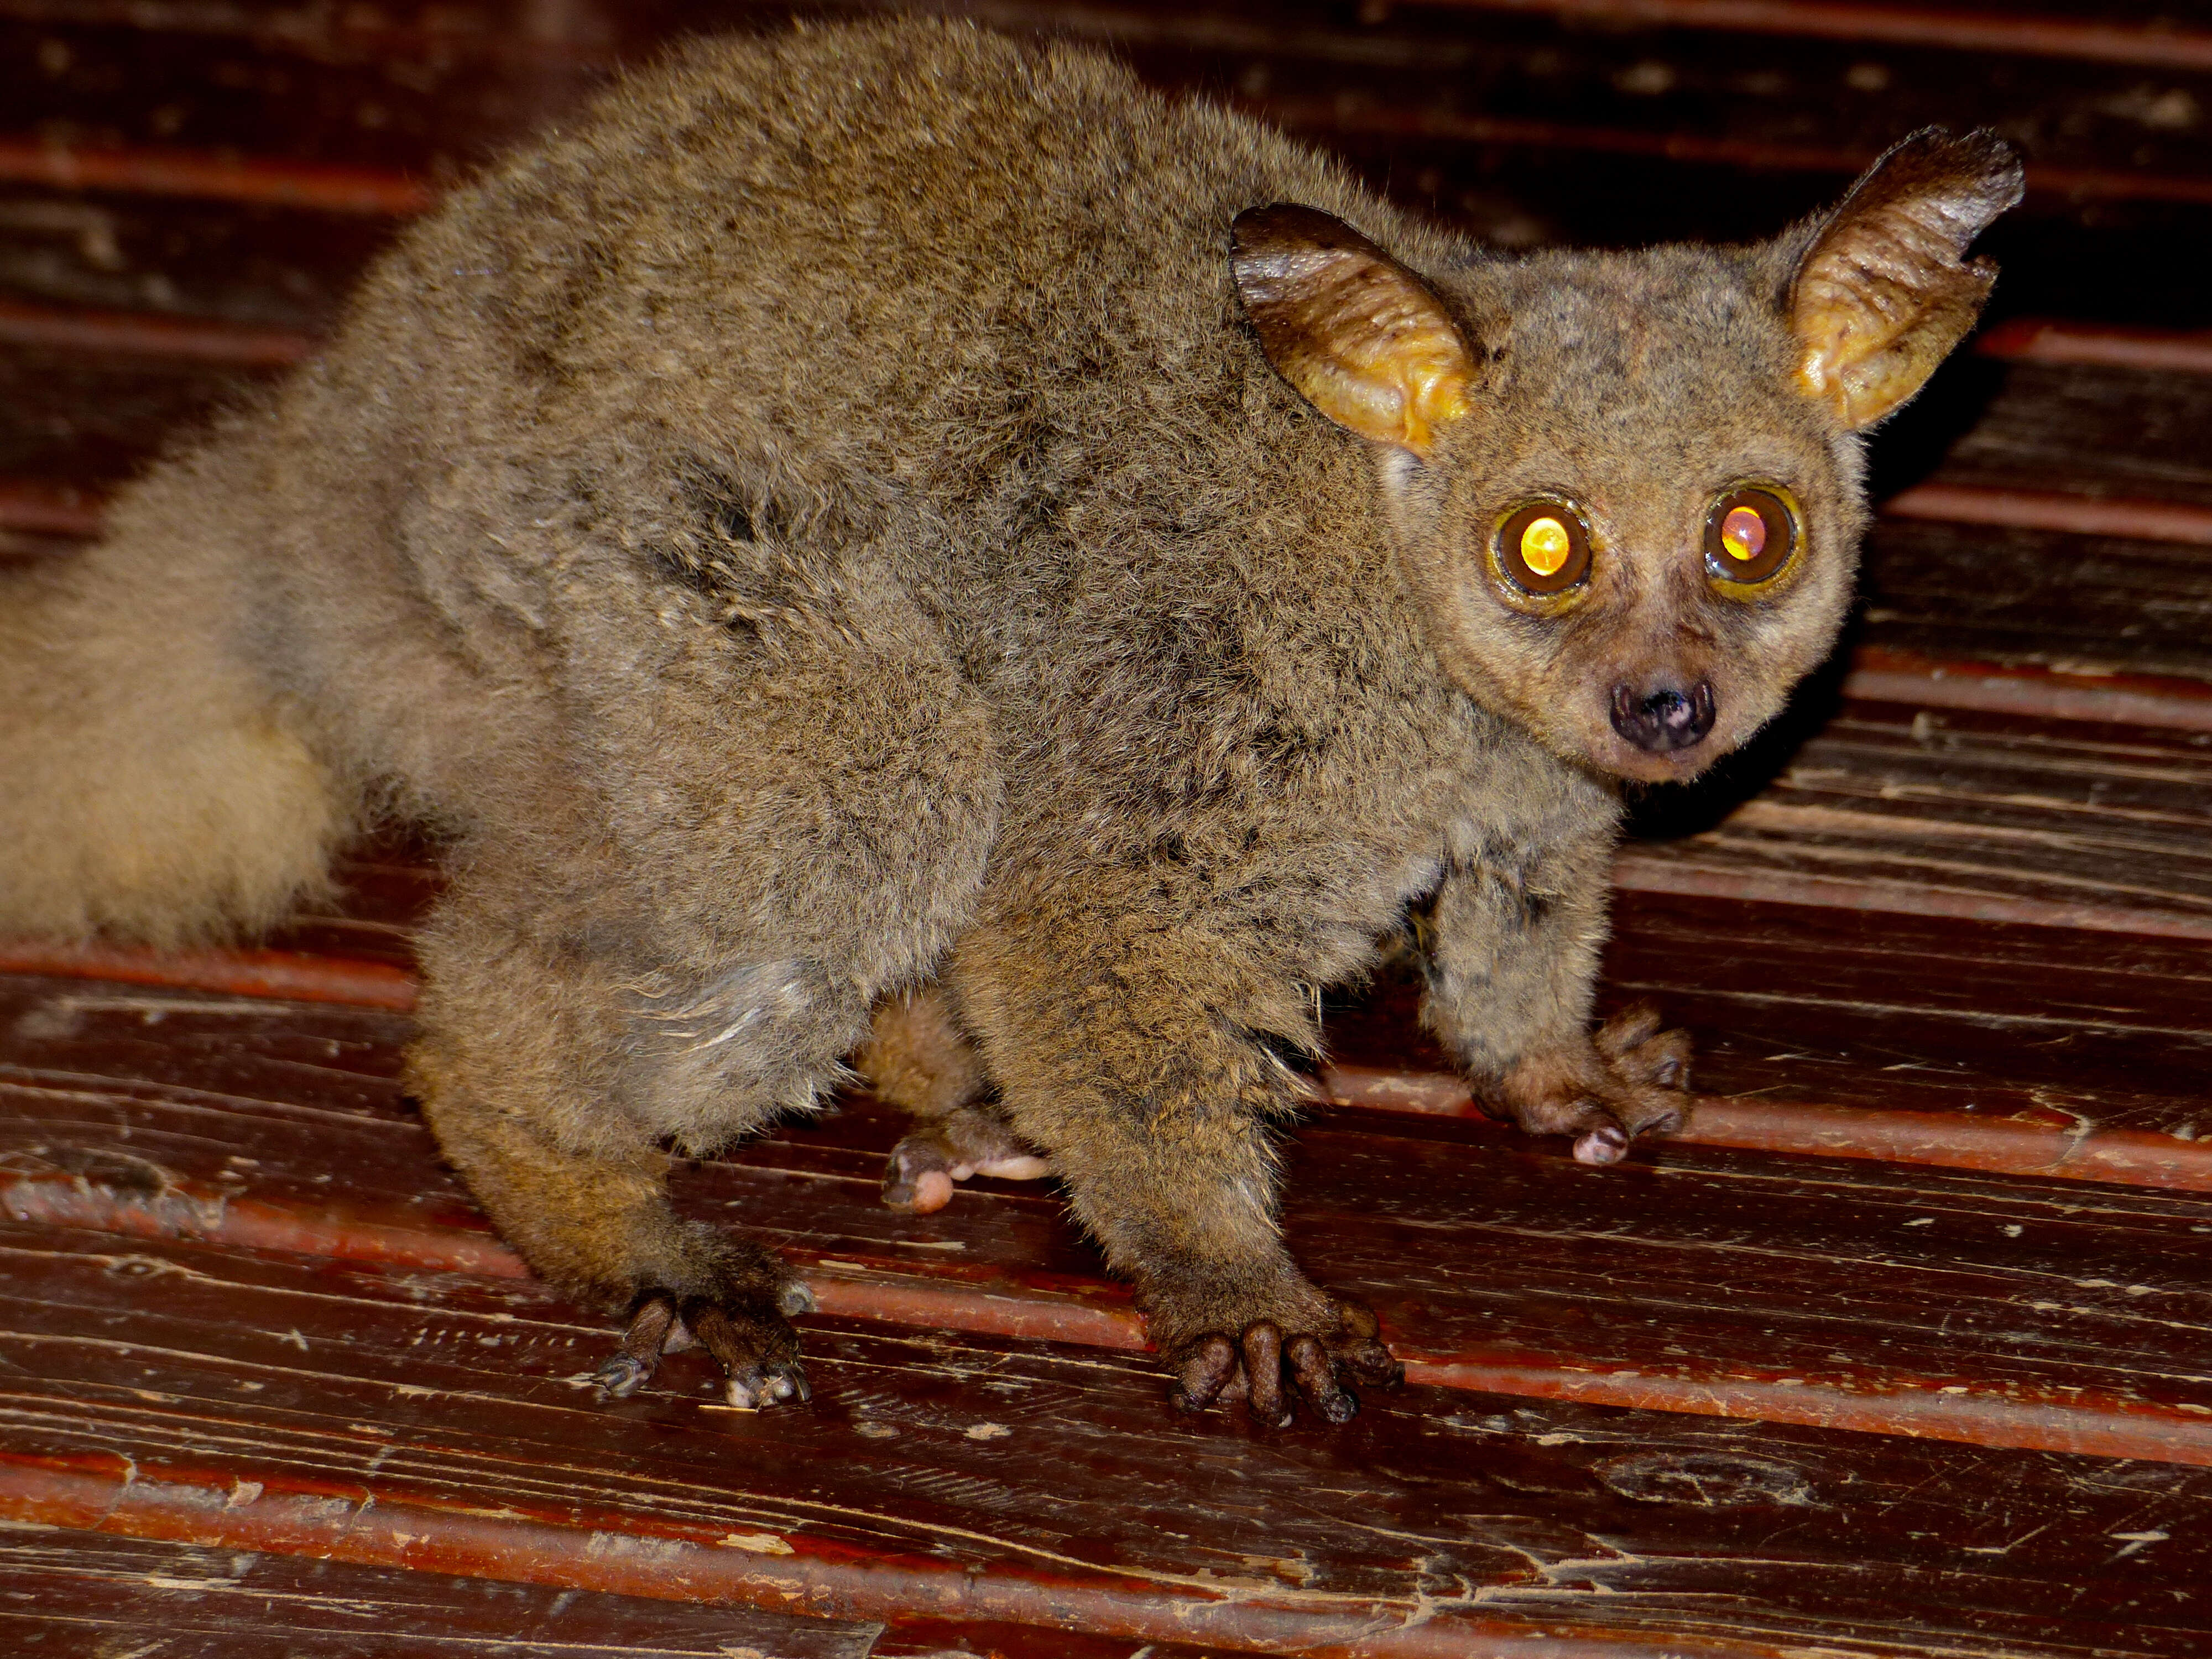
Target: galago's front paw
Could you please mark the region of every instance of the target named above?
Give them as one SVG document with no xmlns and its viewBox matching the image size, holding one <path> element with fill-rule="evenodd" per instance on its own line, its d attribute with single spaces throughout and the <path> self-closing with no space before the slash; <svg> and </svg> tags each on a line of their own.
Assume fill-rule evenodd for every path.
<svg viewBox="0 0 2212 1659">
<path fill-rule="evenodd" d="M 1688 1079 L 1691 1038 L 1685 1030 L 1663 1030 L 1656 1006 L 1640 1001 L 1620 1012 L 1581 1050 L 1552 1050 L 1527 1056 L 1485 1094 L 1485 1103 L 1532 1133 L 1572 1135 L 1577 1160 L 1600 1165 L 1620 1160 L 1638 1133 L 1666 1133 L 1680 1128 L 1689 1109 Z"/>
<path fill-rule="evenodd" d="M 1331 1296 L 1301 1280 L 1289 1297 L 1259 1298 L 1285 1305 L 1254 1310 L 1255 1317 L 1223 1309 L 1194 1317 L 1204 1328 L 1178 1337 L 1176 1322 L 1156 1307 L 1152 1322 L 1173 1380 L 1169 1395 L 1173 1406 L 1185 1413 L 1202 1412 L 1216 1401 L 1244 1401 L 1254 1423 L 1279 1428 L 1291 1423 L 1299 1397 L 1324 1421 L 1339 1425 L 1352 1419 L 1360 1407 L 1350 1383 L 1389 1388 L 1403 1382 L 1403 1369 L 1379 1340 L 1379 1324 L 1371 1310 L 1352 1298 Z"/>
</svg>

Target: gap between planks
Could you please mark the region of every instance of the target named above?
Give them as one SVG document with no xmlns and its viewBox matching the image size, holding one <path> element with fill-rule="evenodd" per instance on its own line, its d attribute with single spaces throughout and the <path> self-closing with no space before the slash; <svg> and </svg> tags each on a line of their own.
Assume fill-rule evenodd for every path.
<svg viewBox="0 0 2212 1659">
<path fill-rule="evenodd" d="M 392 169 L 295 161 L 150 146 L 73 148 L 20 135 L 0 138 L 0 182 L 277 207 L 346 215 L 406 219 L 429 210 L 442 193 L 429 181 Z M 1787 143 L 1676 131 L 1650 131 L 1305 97 L 1233 98 L 1261 118 L 1302 134 L 1437 140 L 1454 143 L 1629 156 L 1759 170 L 1856 174 L 1879 157 L 1879 149 Z M 2069 200 L 2150 201 L 2212 205 L 2212 179 L 2149 171 L 2029 163 L 2025 178 L 2030 193 Z M 2167 38 L 2185 48 L 2195 41 L 2212 51 L 2212 34 L 2176 34 Z"/>
<path fill-rule="evenodd" d="M 1933 658 L 1891 647 L 1862 645 L 1851 653 L 1850 670 L 1841 686 L 1844 696 L 1869 702 L 2021 715 L 2069 721 L 2140 726 L 2187 732 L 2212 732 L 2212 684 L 2176 677 L 2069 672 L 2033 665 L 2002 665 Z"/>
<path fill-rule="evenodd" d="M 989 1620 L 1036 1589 L 1072 1585 L 1081 1601 L 1030 1601 L 1039 1630 L 1119 1628 L 1122 1604 L 1094 1598 L 1101 1585 L 1173 1607 L 1184 1635 L 1215 1645 L 1329 1652 L 1328 1618 L 1363 1614 L 1340 1639 L 1398 1644 L 1403 1630 L 1443 1621 L 1475 1652 L 1497 1652 L 1461 1616 L 1688 1658 L 1710 1636 L 1766 1654 L 1827 1652 L 2051 1655 L 2112 1648 L 2122 1614 L 2169 1630 L 2164 1588 L 2201 1565 L 2202 1541 L 2172 1522 L 2201 1509 L 2205 1478 L 2181 1468 L 2121 1467 L 1945 1444 L 1407 1390 L 1341 1430 L 1249 1436 L 1231 1421 L 1165 1414 L 1152 1368 L 1116 1356 L 834 1322 L 814 1333 L 816 1409 L 761 1418 L 702 1405 L 710 1375 L 697 1358 L 675 1361 L 670 1390 L 611 1407 L 589 1401 L 575 1369 L 592 1334 L 542 1288 L 507 1279 L 462 1282 L 173 1244 L 121 1256 L 100 1237 L 13 1230 L 8 1457 L 0 1503 L 33 1525 L 100 1528 L 310 1557 L 396 1544 L 417 1571 L 470 1571 L 447 1547 L 478 1523 L 551 1523 L 501 1531 L 510 1577 L 579 1554 L 666 1597 L 854 1613 L 819 1569 L 868 1566 L 870 1593 L 901 1595 L 927 1616 L 961 1581 L 912 1564 L 964 1576 L 950 1616 Z M 1129 1492 L 1142 1492 L 1170 1527 L 1127 1526 Z M 1225 1608 L 1257 1604 L 1267 1620 L 1230 1626 Z M 2113 1545 L 2173 1534 L 2154 1558 Z M 174 1284 L 174 1302 L 147 1307 L 146 1284 Z M 1902 1594 L 1916 1640 L 1893 1617 Z"/>
<path fill-rule="evenodd" d="M 1880 149 L 1791 144 L 1672 130 L 1641 131 L 1365 102 L 1352 104 L 1326 97 L 1264 97 L 1236 100 L 1255 115 L 1301 135 L 1440 142 L 1447 143 L 1623 156 L 1749 170 L 1855 175 L 1879 158 Z M 2023 172 L 2030 195 L 2081 200 L 2160 202 L 2212 206 L 2212 178 L 2028 162 Z"/>
</svg>

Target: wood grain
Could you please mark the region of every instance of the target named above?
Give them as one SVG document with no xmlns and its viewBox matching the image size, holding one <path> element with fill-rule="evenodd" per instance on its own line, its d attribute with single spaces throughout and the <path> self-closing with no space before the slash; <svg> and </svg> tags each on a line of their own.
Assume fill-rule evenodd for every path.
<svg viewBox="0 0 2212 1659">
<path fill-rule="evenodd" d="M 686 1213 L 755 1226 L 801 1263 L 826 1312 L 807 1323 L 816 1404 L 752 1419 L 714 1409 L 706 1367 L 678 1355 L 650 1394 L 608 1407 L 576 1383 L 608 1341 L 609 1315 L 555 1301 L 485 1228 L 397 1089 L 416 921 L 438 886 L 424 848 L 383 846 L 349 861 L 353 900 L 244 952 L 0 951 L 0 1642 L 30 1653 L 555 1652 L 994 1654 L 1011 1659 L 1184 1659 L 1222 1652 L 2028 1656 L 2201 1654 L 2212 1457 L 2211 918 L 2212 581 L 2203 250 L 2212 239 L 2212 36 L 2151 0 L 1956 0 L 1933 10 L 1844 0 L 1419 0 L 1408 5 L 981 0 L 944 9 L 1111 43 L 1158 85 L 1237 99 L 1348 154 L 1377 186 L 1504 246 L 1769 235 L 1910 127 L 1993 124 L 2024 148 L 2037 193 L 1985 240 L 2005 270 L 1991 331 L 1882 434 L 1856 655 L 1813 685 L 1775 736 L 1696 796 L 1650 801 L 1623 869 L 1603 1000 L 1651 996 L 1695 1033 L 1701 1101 L 1686 1135 L 1595 1171 L 1479 1118 L 1392 978 L 1328 1012 L 1333 1096 L 1288 1145 L 1293 1246 L 1319 1276 L 1373 1299 L 1416 1379 L 1337 1436 L 1166 1413 L 1135 1312 L 1045 1186 L 977 1182 L 933 1218 L 884 1210 L 874 1187 L 898 1121 L 868 1102 L 671 1174 Z M 776 4 L 297 6 L 289 0 L 0 0 L 0 553 L 46 557 L 94 530 L 100 492 L 327 331 L 360 265 L 471 166 L 684 30 L 777 19 Z"/>
<path fill-rule="evenodd" d="M 1866 624 L 1859 646 L 1850 653 L 1839 689 L 1856 702 L 2021 715 L 2032 720 L 2159 728 L 2196 733 L 2212 728 L 2212 681 L 2189 677 L 2113 672 L 2106 661 L 2128 656 L 2125 647 L 2105 653 L 2102 641 L 2090 641 L 2084 654 L 2056 652 L 2013 635 L 2013 650 L 1985 635 L 1972 643 L 1990 648 L 1990 660 L 1958 653 L 1937 654 L 1871 642 L 1877 638 L 1913 638 L 1915 619 L 1899 609 Z M 1919 640 L 1936 651 L 1960 642 L 1957 635 L 1937 633 Z M 2039 658 L 2064 664 L 2050 668 Z M 1888 623 L 1903 622 L 1893 633 Z"/>
<path fill-rule="evenodd" d="M 1943 481 L 2120 497 L 2144 497 L 2200 506 L 2212 504 L 2212 453 L 2203 441 L 2206 419 L 2212 415 L 2212 377 L 2106 366 L 2024 362 L 2002 368 L 1996 391 L 1942 459 Z"/>
<path fill-rule="evenodd" d="M 2085 536 L 2212 546 L 2212 507 L 2162 501 L 1955 483 L 1938 479 L 1905 489 L 1880 502 L 1880 513 L 1888 518 L 2071 532 Z"/>
<path fill-rule="evenodd" d="M 1855 0 L 1410 0 L 1413 5 L 1441 9 L 1519 13 L 1535 11 L 1610 23 L 1749 32 L 1834 40 L 1934 46 L 1984 53 L 2039 53 L 2073 60 L 2212 70 L 2212 33 L 2178 26 L 2148 6 L 2140 21 L 2124 15 L 2135 8 L 2112 7 L 2093 17 L 2068 8 L 2007 5 L 1945 8 L 1861 3 Z"/>
<path fill-rule="evenodd" d="M 1455 1387 L 2005 1445 L 2212 1463 L 2212 1383 L 2199 1357 L 2212 1306 L 2212 1197 L 2065 1186 L 1661 1144 L 1626 1168 L 1595 1171 L 1510 1132 L 1472 1121 L 1348 1112 L 1316 1120 L 1289 1144 L 1287 1234 L 1316 1273 L 1373 1303 L 1415 1379 Z M 0 1093 L 5 1212 L 20 1221 L 213 1241 L 424 1271 L 520 1275 L 520 1265 L 489 1237 L 398 1092 L 398 1017 L 109 988 L 13 981 Z M 856 1100 L 838 1115 L 672 1173 L 680 1208 L 750 1225 L 803 1266 L 824 1312 L 992 1335 L 1047 1337 L 1122 1352 L 1142 1346 L 1141 1324 L 1046 1186 L 983 1183 L 935 1218 L 886 1210 L 875 1190 L 902 1121 Z"/>
<path fill-rule="evenodd" d="M 1709 781 L 1646 811 L 1647 837 L 1623 849 L 1615 879 L 1625 890 L 1827 905 L 2205 941 L 2212 933 L 2212 734 L 2041 722 L 1974 710 L 1851 704 L 1799 746 L 1786 725 L 1719 766 Z"/>
<path fill-rule="evenodd" d="M 316 342 L 303 334 L 223 322 L 137 313 L 106 313 L 37 306 L 0 299 L 0 344 L 153 357 L 167 361 L 204 362 L 251 369 L 289 367 L 309 355 Z"/>
<path fill-rule="evenodd" d="M 573 1590 L 40 1526 L 0 1522 L 0 1641 L 26 1659 L 97 1654 L 103 1659 L 410 1659 L 425 1655 L 495 1659 L 729 1659 L 740 1651 L 762 1659 L 879 1659 L 879 1626 L 802 1618 L 748 1607 L 714 1607 Z"/>
<path fill-rule="evenodd" d="M 71 350 L 18 347 L 0 352 L 0 477 L 30 484 L 32 502 L 55 490 L 102 491 L 139 470 L 167 438 L 191 429 L 211 411 L 248 390 L 250 384 L 233 367 L 203 363 L 150 365 L 133 355 L 95 356 Z"/>
<path fill-rule="evenodd" d="M 0 527 L 58 538 L 80 538 L 95 535 L 102 520 L 101 504 L 96 494 L 77 487 L 0 480 Z"/>
<path fill-rule="evenodd" d="M 1705 1104 L 1685 1133 L 1696 1143 L 1896 1159 L 1987 1171 L 2200 1188 L 2212 1177 L 2212 1127 L 2200 1104 L 2211 994 L 2203 959 L 2207 748 L 2198 735 L 1855 703 L 1805 748 L 1757 756 L 1706 793 L 1647 805 L 1647 837 L 1625 853 L 1607 996 L 1655 995 L 1697 1035 Z M 348 914 L 301 918 L 264 950 L 167 954 L 23 941 L 0 949 L 0 967 L 405 1012 L 415 999 L 408 935 L 437 885 L 422 845 L 365 848 L 341 867 L 355 894 Z M 1415 1113 L 1471 1114 L 1465 1087 L 1417 1033 L 1410 1004 L 1387 988 L 1332 1021 L 1336 1058 L 1324 1085 L 1339 1101 Z"/>
<path fill-rule="evenodd" d="M 327 332 L 362 267 L 398 230 L 394 221 L 295 208 L 129 194 L 0 186 L 0 288 L 18 304 L 231 325 L 243 328 L 319 336 Z"/>
<path fill-rule="evenodd" d="M 1973 346 L 1978 354 L 2002 360 L 2089 364 L 2159 371 L 2212 373 L 2212 331 L 2149 329 L 2071 322 L 2066 319 L 2014 317 L 1980 332 Z"/>
<path fill-rule="evenodd" d="M 385 216 L 422 213 L 436 198 L 424 183 L 392 171 L 286 160 L 245 160 L 212 152 L 106 143 L 94 146 L 46 143 L 0 137 L 0 180 L 52 185 L 64 190 L 114 191 Z"/>
<path fill-rule="evenodd" d="M 1699 1100 L 1682 1140 L 2055 1178 L 2212 1189 L 2212 1121 L 2201 1085 L 2212 1054 L 2212 966 L 2189 944 L 2012 925 L 1660 894 L 1622 894 L 1602 982 L 1608 1004 L 1648 997 L 1694 1035 Z M 1413 988 L 1395 978 L 1331 1012 L 1328 1091 L 1340 1103 L 1411 1113 L 1471 1116 L 1466 1088 L 1414 1026 Z"/>
<path fill-rule="evenodd" d="M 1667 1418 L 1414 1388 L 1375 1399 L 1347 1431 L 1252 1436 L 1230 1418 L 1176 1419 L 1141 1363 L 1046 1345 L 811 1322 L 812 1407 L 755 1415 L 714 1410 L 696 1359 L 672 1360 L 665 1389 L 608 1407 L 576 1385 L 598 1334 L 527 1283 L 374 1272 L 227 1250 L 13 1228 L 0 1233 L 0 1506 L 18 1519 L 160 1541 L 855 1618 L 956 1616 L 1260 1652 L 1778 1655 L 1814 1638 L 1836 1654 L 2185 1654 L 2205 1639 L 2199 1607 L 2169 1593 L 2202 1572 L 2204 1474 L 2088 1458 L 1893 1443 L 1832 1431 Z"/>
</svg>

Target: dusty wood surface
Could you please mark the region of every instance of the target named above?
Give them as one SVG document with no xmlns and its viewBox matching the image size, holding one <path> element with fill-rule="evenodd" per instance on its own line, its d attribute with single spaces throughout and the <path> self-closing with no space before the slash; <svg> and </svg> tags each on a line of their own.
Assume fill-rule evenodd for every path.
<svg viewBox="0 0 2212 1659">
<path fill-rule="evenodd" d="M 1288 1231 L 1310 1271 L 1371 1301 L 1413 1376 L 1438 1384 L 1968 1441 L 2212 1464 L 2212 1382 L 2203 1352 L 2212 1320 L 2212 1194 L 2049 1186 L 1948 1171 L 1669 1146 L 1623 1170 L 1591 1170 L 1508 1131 L 1449 1119 L 1352 1111 L 1318 1118 L 1291 1144 Z M 20 1219 L 252 1245 L 428 1270 L 521 1273 L 447 1175 L 394 1080 L 405 1021 L 368 1010 L 301 1008 L 82 982 L 16 981 L 0 1012 L 11 1037 L 0 1084 L 6 1211 Z M 1047 1185 L 989 1184 L 928 1218 L 884 1208 L 876 1189 L 899 1122 L 857 1099 L 832 1117 L 672 1173 L 685 1212 L 740 1220 L 804 1266 L 825 1311 L 991 1334 L 1040 1335 L 1122 1352 L 1142 1346 L 1141 1326 Z"/>
<path fill-rule="evenodd" d="M 1317 1274 L 1374 1299 L 1414 1376 L 1338 1436 L 1166 1413 L 1134 1314 L 1045 1185 L 979 1182 L 932 1218 L 884 1210 L 874 1188 L 896 1124 L 866 1102 L 673 1176 L 691 1214 L 742 1216 L 801 1261 L 824 1309 L 808 1329 L 815 1405 L 754 1419 L 717 1410 L 695 1357 L 617 1407 L 579 1388 L 608 1322 L 534 1286 L 445 1172 L 395 1080 L 414 993 L 410 933 L 438 889 L 431 851 L 398 837 L 349 857 L 350 901 L 248 950 L 172 955 L 0 941 L 0 1641 L 10 1652 L 142 1656 L 657 1653 L 1193 1659 L 1203 1653 L 2191 1655 L 2204 1652 L 2212 1472 L 2212 23 L 2154 0 L 1956 0 L 1936 10 L 1863 0 L 975 2 L 947 9 L 1115 44 L 1158 84 L 1228 96 L 1346 152 L 1384 190 L 1510 246 L 1768 234 L 1914 125 L 1992 123 L 2025 149 L 2032 195 L 1988 240 L 2006 272 L 1984 336 L 1876 444 L 1877 524 L 1848 650 L 1770 738 L 1695 796 L 1648 800 L 1621 864 L 1604 1000 L 1655 996 L 1698 1040 L 1699 1106 L 1684 1137 L 1596 1172 L 1483 1121 L 1414 1024 L 1413 988 L 1395 978 L 1332 1005 L 1321 1107 L 1290 1146 L 1294 1241 Z M 784 16 L 778 5 L 0 0 L 0 557 L 63 558 L 97 528 L 102 497 L 193 421 L 312 351 L 377 247 L 499 146 L 684 31 Z"/>
<path fill-rule="evenodd" d="M 727 1659 L 747 1651 L 763 1659 L 871 1659 L 882 1627 L 733 1607 L 624 1596 L 328 1559 L 13 1522 L 0 1528 L 7 1587 L 0 1591 L 0 1641 L 24 1659 L 92 1654 L 140 1659 L 411 1659 L 430 1654 L 481 1659 Z"/>
<path fill-rule="evenodd" d="M 1868 544 L 1867 604 L 1861 640 L 1932 659 L 1949 655 L 2005 665 L 2032 664 L 2068 672 L 2212 680 L 2212 548 L 2021 528 L 1891 520 L 1881 522 Z"/>
<path fill-rule="evenodd" d="M 2202 941 L 2212 939 L 2212 733 L 2027 720 L 1976 711 L 1850 703 L 1835 712 L 1808 740 L 1786 721 L 1726 762 L 1692 790 L 1644 803 L 1643 836 L 1623 853 L 1616 881 L 1632 890 L 1768 898 Z"/>
<path fill-rule="evenodd" d="M 1771 1651 L 1814 1633 L 1836 1651 L 2187 1653 L 2204 1638 L 2199 1601 L 2172 1594 L 2201 1575 L 2203 1471 L 1522 1401 L 1418 1388 L 1374 1402 L 1346 1434 L 1297 1430 L 1256 1440 L 1224 1419 L 1164 1421 L 1158 1381 L 1139 1361 L 1049 1345 L 813 1322 L 814 1408 L 782 1418 L 716 1410 L 704 1366 L 672 1361 L 666 1387 L 610 1408 L 580 1385 L 600 1333 L 526 1281 L 438 1276 L 41 1227 L 6 1231 L 0 1492 L 27 1518 L 156 1540 L 758 1605 L 861 1620 L 899 1613 L 1078 1626 L 1133 1638 L 1320 1652 Z"/>
</svg>

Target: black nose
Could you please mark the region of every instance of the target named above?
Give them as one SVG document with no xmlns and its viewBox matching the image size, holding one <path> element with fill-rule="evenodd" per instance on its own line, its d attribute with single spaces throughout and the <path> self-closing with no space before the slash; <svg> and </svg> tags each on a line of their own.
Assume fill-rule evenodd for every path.
<svg viewBox="0 0 2212 1659">
<path fill-rule="evenodd" d="M 1642 695 L 1626 684 L 1613 688 L 1610 722 L 1618 733 L 1628 741 L 1648 751 L 1660 753 L 1691 747 L 1701 741 L 1712 728 L 1717 713 L 1711 683 L 1702 681 L 1686 691 L 1666 686 Z"/>
</svg>

